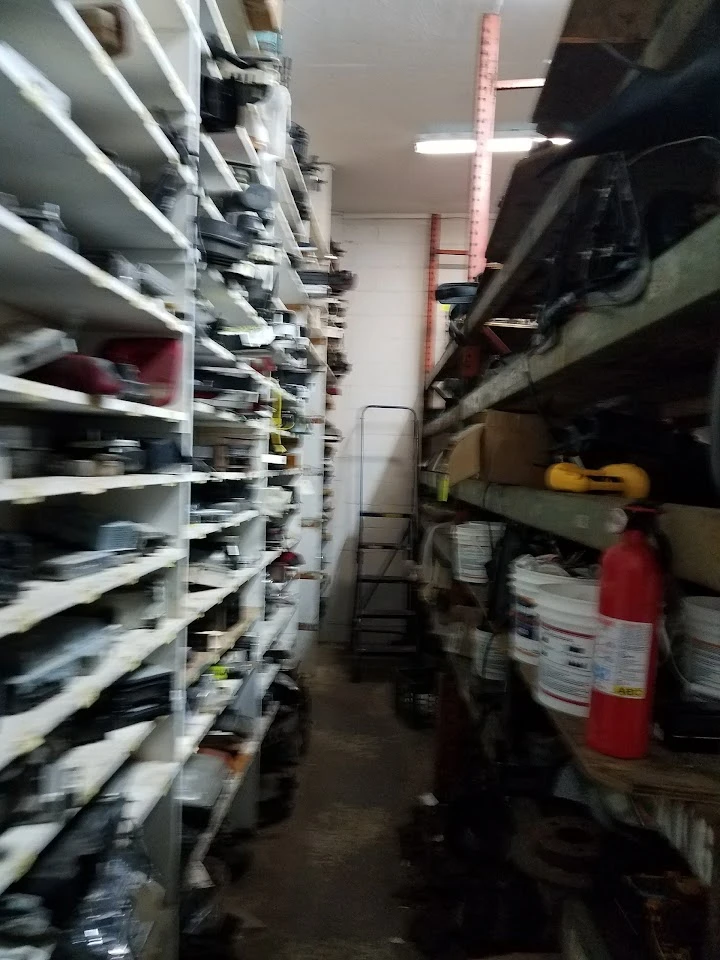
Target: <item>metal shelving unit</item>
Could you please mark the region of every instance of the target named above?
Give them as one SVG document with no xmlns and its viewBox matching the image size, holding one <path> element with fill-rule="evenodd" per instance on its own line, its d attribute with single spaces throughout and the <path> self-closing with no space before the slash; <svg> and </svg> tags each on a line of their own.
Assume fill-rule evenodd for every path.
<svg viewBox="0 0 720 960">
<path fill-rule="evenodd" d="M 127 516 L 162 533 L 161 547 L 117 565 L 63 582 L 30 579 L 14 600 L 0 607 L 0 637 L 22 634 L 53 616 L 108 600 L 120 589 L 157 583 L 167 607 L 155 628 L 122 627 L 105 657 L 30 710 L 3 718 L 0 770 L 53 739 L 57 728 L 94 704 L 112 685 L 143 665 L 164 668 L 174 675 L 171 711 L 158 719 L 129 726 L 69 751 L 59 762 L 73 771 L 77 801 L 64 815 L 0 832 L 0 894 L 22 878 L 73 818 L 97 798 L 118 793 L 125 797 L 125 833 L 140 833 L 172 913 L 188 873 L 180 873 L 180 812 L 177 794 L 184 767 L 231 698 L 253 728 L 243 745 L 244 768 L 228 777 L 209 823 L 190 856 L 191 869 L 201 863 L 220 827 L 255 827 L 261 745 L 278 709 L 270 690 L 281 665 L 265 659 L 275 646 L 292 653 L 292 665 L 298 667 L 318 628 L 319 590 L 310 597 L 300 576 L 288 584 L 285 600 L 276 610 L 265 605 L 268 568 L 300 542 L 302 517 L 321 514 L 322 485 L 310 495 L 300 486 L 307 463 L 322 471 L 324 426 L 311 422 L 324 409 L 326 365 L 308 352 L 308 369 L 287 365 L 267 375 L 240 358 L 231 371 L 251 383 L 268 405 L 274 400 L 293 414 L 287 429 L 267 417 L 239 415 L 193 398 L 195 292 L 208 299 L 227 323 L 265 333 L 271 328 L 241 293 L 230 293 L 219 273 L 198 267 L 195 248 L 197 204 L 219 216 L 220 197 L 240 190 L 228 160 L 250 164 L 257 180 L 278 189 L 276 235 L 282 245 L 278 293 L 305 318 L 311 306 L 293 265 L 301 256 L 298 240 L 306 236 L 283 169 L 294 157 L 277 164 L 258 148 L 245 125 L 220 135 L 200 130 L 200 76 L 210 31 L 237 51 L 259 48 L 239 0 L 122 0 L 131 34 L 127 55 L 113 59 L 105 52 L 70 0 L 7 0 L 0 11 L 0 36 L 66 97 L 58 96 L 18 61 L 0 57 L 0 94 L 7 136 L 0 167 L 0 192 L 17 194 L 23 208 L 48 201 L 59 204 L 62 221 L 84 250 L 111 250 L 156 267 L 173 286 L 170 296 L 151 298 L 105 272 L 76 250 L 0 205 L 0 328 L 30 320 L 63 329 L 89 352 L 112 335 L 165 337 L 180 342 L 182 375 L 175 397 L 165 406 L 91 394 L 0 373 L 2 423 L 47 432 L 49 449 L 55 430 L 107 430 L 120 437 L 173 441 L 180 452 L 177 465 L 158 472 L 110 476 L 10 475 L 0 481 L 0 509 L 5 531 L 22 530 L 26 514 L 45 502 L 72 510 L 90 506 L 104 518 Z M 224 697 L 206 712 L 185 707 L 187 689 L 239 648 L 248 652 L 243 679 L 224 682 Z M 188 466 L 195 445 L 222 439 L 247 445 L 250 461 L 246 468 L 204 471 Z M 204 653 L 189 651 L 187 633 L 231 599 L 241 612 Z M 281 485 L 293 493 L 279 539 L 268 542 L 263 494 L 269 485 Z M 239 507 L 222 521 L 190 523 L 191 501 L 216 488 Z M 231 536 L 239 546 L 239 566 L 219 571 L 197 554 L 218 536 Z M 169 168 L 179 175 L 180 193 L 171 214 L 164 214 L 151 202 L 152 187 Z M 198 166 L 184 166 L 166 131 L 168 122 L 185 141 Z M 320 571 L 319 532 L 317 545 L 300 548 L 310 569 Z M 172 924 L 163 952 L 176 955 L 177 931 Z M 307 377 L 307 401 L 295 395 L 296 376 Z M 289 466 L 278 445 L 285 444 L 297 461 Z M 262 115 L 263 104 L 248 110 L 248 122 Z M 218 346 L 217 362 L 227 363 L 232 354 Z M 259 273 L 272 285 L 277 270 Z"/>
<path fill-rule="evenodd" d="M 487 410 L 544 413 L 551 418 L 574 415 L 592 403 L 630 396 L 636 408 L 658 418 L 692 416 L 698 424 L 708 406 L 702 399 L 719 343 L 714 314 L 720 284 L 714 253 L 720 238 L 720 217 L 713 216 L 653 260 L 648 288 L 634 303 L 587 310 L 568 319 L 552 346 L 537 352 L 526 345 L 482 375 L 466 378 L 464 392 L 438 413 L 429 399 L 423 434 L 431 456 L 441 452 L 463 426 Z M 710 887 L 714 910 L 720 900 L 717 834 L 720 823 L 720 766 L 715 756 L 672 752 L 656 742 L 643 760 L 621 761 L 596 754 L 585 745 L 584 721 L 548 709 L 549 716 L 579 770 L 605 795 L 630 797 L 644 824 L 662 833 L 683 853 L 693 871 Z M 465 322 L 464 338 L 482 353 L 483 335 L 495 318 L 527 318 L 537 300 L 539 266 L 567 222 L 568 209 L 595 166 L 596 158 L 577 160 L 549 177 L 531 156 L 517 164 L 487 248 L 489 261 L 502 263 L 502 270 L 487 270 Z M 450 511 L 479 509 L 600 551 L 615 541 L 612 513 L 627 502 L 617 497 L 566 493 L 466 480 L 449 489 Z M 664 503 L 659 523 L 671 547 L 673 572 L 679 579 L 720 592 L 720 509 Z M 654 31 L 649 31 L 641 60 L 647 67 L 671 68 L 701 44 L 709 22 L 716 22 L 720 11 L 714 0 L 680 3 L 653 6 L 652 14 L 663 13 Z M 565 68 L 579 56 L 573 43 L 560 44 L 535 116 L 542 133 L 552 137 L 569 117 L 564 111 L 594 112 L 582 97 L 611 96 L 613 89 L 627 80 L 617 61 L 592 79 L 592 91 L 580 81 L 570 103 L 566 93 L 572 77 Z M 463 348 L 451 342 L 424 382 L 427 392 L 443 380 L 460 376 Z M 436 515 L 439 500 L 447 500 L 447 477 L 426 470 L 419 475 L 428 517 Z M 587 14 L 590 33 L 620 21 L 619 5 L 602 24 L 588 13 L 591 5 L 572 4 L 569 16 L 575 26 L 569 35 L 577 39 L 577 24 Z M 474 710 L 468 678 L 470 660 L 449 656 L 459 692 Z M 434 538 L 434 555 L 443 566 L 453 566 L 449 538 L 439 531 Z M 484 605 L 483 589 L 464 584 L 467 600 Z M 534 668 L 513 664 L 527 685 L 534 690 Z M 607 37 L 593 34 L 581 43 L 602 43 Z"/>
</svg>

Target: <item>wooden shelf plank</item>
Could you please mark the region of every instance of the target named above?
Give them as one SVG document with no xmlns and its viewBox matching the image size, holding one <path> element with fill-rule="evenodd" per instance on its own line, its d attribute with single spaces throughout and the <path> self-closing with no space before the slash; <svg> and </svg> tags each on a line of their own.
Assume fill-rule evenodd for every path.
<svg viewBox="0 0 720 960">
<path fill-rule="evenodd" d="M 527 223 L 526 228 L 503 269 L 496 274 L 483 294 L 473 307 L 466 321 L 466 334 L 472 334 L 482 324 L 496 316 L 502 315 L 502 308 L 522 285 L 533 268 L 534 262 L 547 236 L 578 186 L 594 165 L 595 157 L 576 161 L 568 166 L 559 182 L 547 195 L 535 214 Z M 641 61 L 645 66 L 662 69 L 672 62 L 686 45 L 712 6 L 715 0 L 679 0 L 670 9 L 646 49 Z M 456 355 L 457 348 L 451 343 L 428 378 L 426 386 L 441 378 Z"/>
<path fill-rule="evenodd" d="M 712 805 L 720 804 L 720 758 L 702 754 L 678 753 L 667 750 L 657 743 L 652 744 L 648 756 L 639 760 L 621 760 L 601 755 L 585 745 L 585 721 L 545 708 L 561 737 L 581 769 L 589 779 L 609 789 L 627 794 L 670 799 Z M 518 671 L 532 692 L 535 685 L 536 667 L 516 662 Z"/>
<path fill-rule="evenodd" d="M 552 379 L 554 395 L 562 384 L 564 401 L 573 404 L 597 400 L 627 391 L 635 393 L 639 383 L 629 361 L 640 359 L 646 376 L 653 377 L 656 372 L 647 365 L 647 347 L 651 339 L 657 343 L 660 324 L 672 324 L 667 331 L 675 348 L 665 349 L 658 359 L 671 372 L 678 366 L 679 350 L 689 349 L 699 362 L 709 363 L 717 335 L 715 318 L 708 306 L 720 296 L 720 278 L 712 253 L 720 242 L 720 217 L 715 217 L 654 261 L 650 281 L 644 296 L 635 303 L 583 313 L 569 321 L 562 330 L 558 345 L 542 353 L 519 356 L 465 396 L 457 405 L 425 424 L 424 435 L 431 436 L 456 428 L 465 420 L 491 407 L 518 409 L 518 401 L 529 396 L 534 404 L 538 387 Z M 587 362 L 597 360 L 604 370 L 604 382 L 596 375 L 587 377 Z M 690 322 L 703 343 L 703 350 L 698 352 L 690 334 Z M 663 371 L 660 382 L 667 393 L 667 381 Z"/>
<path fill-rule="evenodd" d="M 451 495 L 459 500 L 511 519 L 599 550 L 604 549 L 616 541 L 615 535 L 609 532 L 613 512 L 629 501 L 613 496 L 575 494 L 485 483 L 479 480 L 467 480 L 452 488 Z M 659 522 L 672 547 L 674 573 L 680 578 L 720 591 L 720 552 L 716 546 L 720 541 L 720 510 L 666 503 Z M 428 489 L 434 490 L 437 475 L 423 473 L 420 482 Z"/>
</svg>

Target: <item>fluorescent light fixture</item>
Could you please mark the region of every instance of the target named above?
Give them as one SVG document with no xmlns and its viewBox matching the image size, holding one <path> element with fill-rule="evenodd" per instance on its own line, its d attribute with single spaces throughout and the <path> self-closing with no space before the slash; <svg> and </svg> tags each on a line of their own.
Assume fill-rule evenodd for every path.
<svg viewBox="0 0 720 960">
<path fill-rule="evenodd" d="M 474 138 L 469 138 L 451 137 L 449 138 L 442 138 L 418 140 L 415 144 L 415 151 L 420 154 L 433 155 L 449 155 L 472 154 L 476 152 L 476 142 Z"/>
<path fill-rule="evenodd" d="M 476 144 L 475 139 L 468 137 L 449 137 L 420 139 L 415 144 L 415 152 L 420 154 L 441 156 L 474 154 L 476 150 Z M 502 136 L 492 138 L 488 144 L 490 152 L 500 154 L 529 153 L 535 144 L 549 142 L 557 146 L 564 146 L 572 142 L 569 138 L 549 138 L 533 136 Z"/>
<path fill-rule="evenodd" d="M 495 137 L 490 140 L 488 145 L 491 152 L 500 154 L 513 153 L 528 153 L 537 141 L 536 138 L 522 137 Z"/>
<path fill-rule="evenodd" d="M 533 89 L 542 88 L 546 82 L 544 78 L 532 78 L 528 79 L 520 79 L 500 80 L 495 83 L 496 91 Z"/>
</svg>

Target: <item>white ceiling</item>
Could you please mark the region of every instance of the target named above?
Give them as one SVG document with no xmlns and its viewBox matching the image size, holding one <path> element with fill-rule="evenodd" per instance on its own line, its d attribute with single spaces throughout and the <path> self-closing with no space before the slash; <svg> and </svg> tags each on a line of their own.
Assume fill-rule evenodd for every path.
<svg viewBox="0 0 720 960">
<path fill-rule="evenodd" d="M 292 82 L 293 116 L 311 135 L 311 151 L 334 165 L 334 209 L 348 213 L 455 213 L 466 212 L 470 163 L 467 157 L 438 158 L 415 155 L 413 147 L 417 134 L 471 129 L 478 25 L 481 14 L 498 9 L 497 0 L 285 0 L 284 49 L 293 60 Z M 502 6 L 500 79 L 544 76 L 570 0 L 506 0 Z M 498 94 L 497 123 L 527 125 L 538 91 L 511 91 Z M 517 156 L 493 158 L 494 209 Z"/>
</svg>

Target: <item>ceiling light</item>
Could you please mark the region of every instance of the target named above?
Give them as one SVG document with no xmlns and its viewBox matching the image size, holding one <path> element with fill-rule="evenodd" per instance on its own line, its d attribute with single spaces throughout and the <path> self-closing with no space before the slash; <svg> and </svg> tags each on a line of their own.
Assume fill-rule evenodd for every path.
<svg viewBox="0 0 720 960">
<path fill-rule="evenodd" d="M 418 140 L 415 144 L 415 151 L 420 154 L 435 155 L 447 155 L 470 154 L 475 153 L 476 149 L 476 141 L 472 138 L 443 138 Z"/>
<path fill-rule="evenodd" d="M 418 140 L 415 144 L 415 151 L 420 154 L 431 155 L 449 155 L 472 154 L 476 152 L 476 142 L 472 137 L 460 137 L 428 138 Z M 565 146 L 572 141 L 568 138 L 549 138 L 533 136 L 502 136 L 493 138 L 488 141 L 488 146 L 491 153 L 505 154 L 516 153 L 529 153 L 534 145 L 549 142 L 557 146 Z"/>
<path fill-rule="evenodd" d="M 518 90 L 542 88 L 546 82 L 544 78 L 532 78 L 530 79 L 521 79 L 499 80 L 495 83 L 496 90 L 500 91 L 511 90 Z"/>
</svg>

